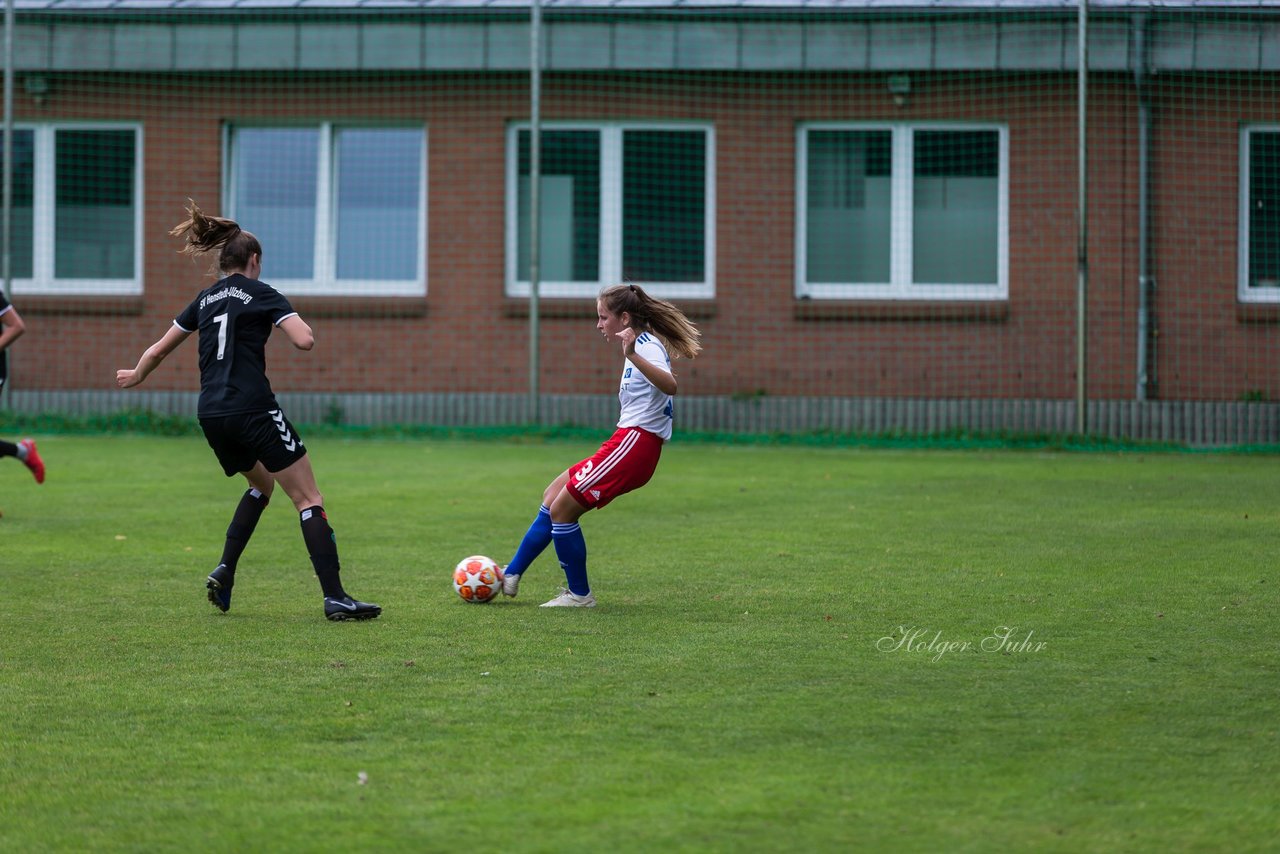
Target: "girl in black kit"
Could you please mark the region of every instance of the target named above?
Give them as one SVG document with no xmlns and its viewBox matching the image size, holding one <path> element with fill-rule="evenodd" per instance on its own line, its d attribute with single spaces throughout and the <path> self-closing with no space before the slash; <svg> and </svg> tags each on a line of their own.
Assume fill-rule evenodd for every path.
<svg viewBox="0 0 1280 854">
<path fill-rule="evenodd" d="M 0 290 L 0 390 L 7 380 L 7 347 L 25 332 L 25 325 L 17 310 L 9 303 L 2 290 Z M 7 456 L 17 458 L 30 470 L 38 484 L 44 482 L 45 476 L 44 464 L 37 450 L 35 441 L 29 438 L 16 443 L 0 440 L 0 459 Z"/>
<path fill-rule="evenodd" d="M 207 578 L 208 600 L 223 612 L 229 611 L 236 566 L 278 482 L 300 513 L 302 534 L 323 591 L 325 616 L 330 620 L 371 619 L 380 615 L 380 606 L 352 599 L 342 587 L 337 549 L 305 447 L 275 399 L 265 371 L 265 345 L 273 328 L 279 327 L 297 349 L 312 350 L 314 334 L 281 293 L 259 280 L 262 252 L 258 239 L 231 220 L 207 216 L 191 201 L 188 219 L 169 233 L 186 240 L 183 252 L 196 256 L 219 249 L 218 268 L 224 277 L 198 294 L 162 338 L 145 351 L 134 369 L 117 370 L 117 386 L 128 389 L 139 384 L 193 332 L 199 331 L 199 363 L 202 382 L 197 414 L 204 434 L 228 477 L 241 472 L 249 483 L 228 528 L 221 562 Z"/>
</svg>

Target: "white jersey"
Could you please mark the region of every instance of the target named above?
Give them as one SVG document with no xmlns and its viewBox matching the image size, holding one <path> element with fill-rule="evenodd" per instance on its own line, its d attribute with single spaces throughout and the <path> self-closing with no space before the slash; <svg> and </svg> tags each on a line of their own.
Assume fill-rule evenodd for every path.
<svg viewBox="0 0 1280 854">
<path fill-rule="evenodd" d="M 621 409 L 618 427 L 638 427 L 655 434 L 666 441 L 672 437 L 673 399 L 652 384 L 629 359 L 624 362 L 619 394 Z M 636 340 L 635 354 L 670 374 L 671 370 L 670 361 L 666 349 L 658 337 L 650 333 L 642 333 Z"/>
</svg>

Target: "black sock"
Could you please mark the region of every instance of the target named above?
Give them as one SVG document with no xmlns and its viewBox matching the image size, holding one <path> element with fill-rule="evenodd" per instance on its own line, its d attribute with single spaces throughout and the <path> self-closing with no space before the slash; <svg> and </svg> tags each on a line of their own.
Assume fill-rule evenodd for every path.
<svg viewBox="0 0 1280 854">
<path fill-rule="evenodd" d="M 255 488 L 250 488 L 241 498 L 226 533 L 224 549 L 220 562 L 234 575 L 238 561 L 248 543 L 269 500 Z"/>
<path fill-rule="evenodd" d="M 18 447 L 16 444 L 1 440 L 0 441 L 0 457 L 10 456 L 17 457 L 18 455 Z"/>
<path fill-rule="evenodd" d="M 340 580 L 339 560 L 335 534 L 329 525 L 323 508 L 317 505 L 300 511 L 300 520 L 303 537 L 315 571 L 325 597 L 334 598 L 342 598 L 346 596 Z"/>
</svg>

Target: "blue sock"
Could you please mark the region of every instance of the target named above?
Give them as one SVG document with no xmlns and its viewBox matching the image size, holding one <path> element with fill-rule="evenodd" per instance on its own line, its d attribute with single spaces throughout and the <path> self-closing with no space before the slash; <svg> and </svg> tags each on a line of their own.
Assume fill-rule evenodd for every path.
<svg viewBox="0 0 1280 854">
<path fill-rule="evenodd" d="M 567 580 L 567 585 L 570 591 L 580 596 L 585 596 L 590 592 L 586 566 L 587 552 L 584 538 L 578 522 L 571 523 L 553 523 L 552 534 L 556 553 Z"/>
<path fill-rule="evenodd" d="M 541 505 L 538 514 L 526 533 L 515 555 L 507 566 L 506 573 L 518 575 L 524 572 L 529 566 L 545 549 L 552 541 L 552 525 L 549 508 Z"/>
</svg>

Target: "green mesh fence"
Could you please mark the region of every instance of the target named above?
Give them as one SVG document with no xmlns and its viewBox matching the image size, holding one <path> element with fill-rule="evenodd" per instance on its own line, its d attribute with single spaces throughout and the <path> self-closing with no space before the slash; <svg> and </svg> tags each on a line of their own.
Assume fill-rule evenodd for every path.
<svg viewBox="0 0 1280 854">
<path fill-rule="evenodd" d="M 188 199 L 239 221 L 264 242 L 263 279 L 283 291 L 318 333 L 314 352 L 269 345 L 272 382 L 294 421 L 340 425 L 486 428 L 534 423 L 609 427 L 622 357 L 593 329 L 599 288 L 629 281 L 679 305 L 703 330 L 704 354 L 678 362 L 677 433 L 998 434 L 1078 433 L 1077 396 L 1086 397 L 1085 433 L 1119 439 L 1219 445 L 1280 442 L 1280 97 L 1280 9 L 1253 2 L 1094 2 L 1087 7 L 1087 328 L 1084 378 L 1078 372 L 1079 37 L 1082 16 L 1076 2 L 727 2 L 544 0 L 535 41 L 530 4 L 433 0 L 13 0 L 11 22 L 7 293 L 29 329 L 9 353 L 10 376 L 0 405 L 15 416 L 93 419 L 143 409 L 164 417 L 194 414 L 195 346 L 183 347 L 138 392 L 116 392 L 112 377 L 161 334 L 210 276 L 167 236 Z M 535 230 L 532 139 L 535 102 L 540 127 Z M 534 41 L 544 50 L 539 88 L 529 70 Z"/>
</svg>

